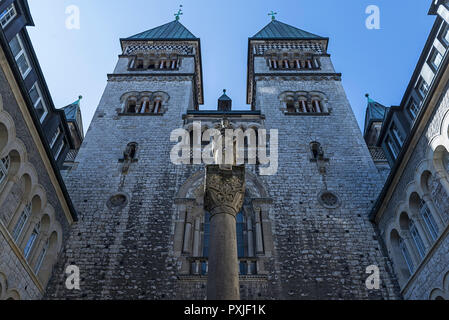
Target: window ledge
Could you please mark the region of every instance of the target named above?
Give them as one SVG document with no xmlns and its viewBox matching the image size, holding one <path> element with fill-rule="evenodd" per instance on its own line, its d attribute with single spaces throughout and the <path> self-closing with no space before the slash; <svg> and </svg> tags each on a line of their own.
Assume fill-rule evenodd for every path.
<svg viewBox="0 0 449 320">
<path fill-rule="evenodd" d="M 175 71 L 179 71 L 180 69 L 181 68 L 171 69 L 172 68 L 168 69 L 133 69 L 129 68 L 128 71 L 137 72 L 158 72 Z"/>
<path fill-rule="evenodd" d="M 178 274 L 177 276 L 178 280 L 183 281 L 207 281 L 208 276 L 206 275 L 182 275 Z M 239 280 L 242 281 L 266 281 L 268 280 L 268 276 L 266 275 L 239 275 Z"/>
<path fill-rule="evenodd" d="M 303 113 L 295 112 L 297 113 L 288 112 L 284 112 L 285 115 L 290 116 L 326 116 L 330 115 L 330 112 L 326 112 L 318 113 L 317 112 Z"/>
<path fill-rule="evenodd" d="M 303 68 L 300 69 L 296 68 L 269 68 L 269 70 L 274 72 L 275 71 L 297 71 L 302 72 L 319 71 L 323 69 L 321 68 L 311 68 L 307 69 Z"/>
<path fill-rule="evenodd" d="M 162 116 L 166 113 L 165 112 L 163 113 L 118 113 L 118 116 Z"/>
</svg>

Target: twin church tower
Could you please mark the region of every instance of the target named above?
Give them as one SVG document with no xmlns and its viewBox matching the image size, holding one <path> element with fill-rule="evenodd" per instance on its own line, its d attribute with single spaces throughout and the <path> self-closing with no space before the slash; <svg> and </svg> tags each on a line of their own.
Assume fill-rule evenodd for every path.
<svg viewBox="0 0 449 320">
<path fill-rule="evenodd" d="M 230 98 L 225 94 L 220 98 L 218 110 L 199 110 L 204 101 L 200 40 L 177 20 L 121 40 L 122 52 L 113 73 L 108 75 L 108 82 L 74 166 L 65 178 L 80 220 L 72 227 L 47 289 L 46 299 L 206 299 L 210 228 L 209 215 L 204 209 L 204 164 L 172 164 L 170 154 L 175 142 L 169 141 L 172 131 L 180 128 L 192 132 L 195 122 L 201 122 L 201 129 L 218 128 L 224 116 L 233 129 L 278 130 L 278 169 L 274 175 L 261 175 L 259 163 L 246 165 L 246 190 L 243 208 L 236 218 L 238 262 L 240 277 L 240 294 L 242 299 L 392 299 L 399 296 L 390 264 L 379 242 L 368 215 L 383 182 L 367 148 L 341 83 L 341 74 L 335 71 L 327 51 L 329 40 L 278 21 L 273 17 L 272 21 L 249 40 L 247 87 L 247 102 L 252 108 L 248 111 L 232 111 Z M 75 264 L 81 272 L 80 290 L 67 290 L 65 268 Z M 367 288 L 366 281 L 370 265 L 380 270 L 380 285 L 378 289 Z"/>
</svg>

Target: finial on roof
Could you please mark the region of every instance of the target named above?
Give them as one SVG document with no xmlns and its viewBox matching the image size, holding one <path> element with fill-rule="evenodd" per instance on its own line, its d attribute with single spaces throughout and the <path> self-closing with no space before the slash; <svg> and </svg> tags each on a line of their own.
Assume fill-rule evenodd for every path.
<svg viewBox="0 0 449 320">
<path fill-rule="evenodd" d="M 223 92 L 225 95 L 227 90 L 225 88 L 224 90 L 223 88 Z"/>
<path fill-rule="evenodd" d="M 81 95 L 79 95 L 79 100 L 83 99 L 83 96 Z"/>
<path fill-rule="evenodd" d="M 179 20 L 181 15 L 183 15 L 182 11 L 182 7 L 184 6 L 180 5 L 180 9 L 178 11 L 175 15 L 175 20 L 179 21 L 177 20 Z"/>
<path fill-rule="evenodd" d="M 272 11 L 271 11 L 268 15 L 272 17 L 272 20 L 276 20 L 275 14 L 276 15 L 279 13 Z"/>
</svg>

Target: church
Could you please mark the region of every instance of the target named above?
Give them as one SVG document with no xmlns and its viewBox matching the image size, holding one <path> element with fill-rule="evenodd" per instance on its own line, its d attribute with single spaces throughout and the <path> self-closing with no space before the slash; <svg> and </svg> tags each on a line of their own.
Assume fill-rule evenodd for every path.
<svg viewBox="0 0 449 320">
<path fill-rule="evenodd" d="M 0 298 L 29 299 L 206 300 L 211 251 L 211 214 L 207 209 L 207 167 L 195 156 L 204 151 L 207 142 L 197 136 L 223 127 L 255 134 L 258 149 L 264 140 L 277 169 L 267 174 L 267 165 L 255 150 L 248 135 L 243 147 L 245 164 L 243 200 L 235 215 L 235 230 L 239 294 L 242 300 L 350 300 L 449 299 L 449 93 L 448 89 L 449 7 L 446 0 L 432 1 L 429 15 L 435 15 L 435 22 L 400 106 L 386 107 L 368 96 L 365 127 L 362 134 L 341 82 L 342 74 L 335 70 L 328 48 L 329 39 L 280 21 L 273 15 L 270 22 L 248 39 L 247 100 L 251 110 L 233 110 L 231 95 L 224 91 L 218 99 L 216 110 L 201 110 L 204 101 L 201 43 L 178 19 L 120 40 L 122 51 L 113 72 L 107 75 L 107 84 L 84 140 L 63 171 L 64 185 L 71 203 L 55 206 L 51 215 L 33 208 L 23 220 L 22 205 L 3 217 L 4 199 L 20 178 L 21 170 L 10 170 L 3 164 L 0 179 L 0 230 L 11 253 L 0 255 Z M 179 141 L 172 136 L 176 132 L 187 132 L 188 156 L 180 164 L 172 161 L 173 149 Z M 8 141 L 10 135 L 0 116 L 0 158 L 5 159 L 14 147 Z M 35 227 L 45 225 L 49 216 L 60 235 L 52 250 L 44 245 L 53 234 Z M 67 288 L 67 271 L 69 265 L 79 268 L 80 290 Z M 378 286 L 369 286 L 370 270 L 376 270 L 379 278 Z M 33 188 L 27 188 L 28 198 L 34 201 Z M 6 287 L 14 288 L 14 295 L 7 295 Z M 6 261 L 20 260 L 12 267 Z"/>
</svg>

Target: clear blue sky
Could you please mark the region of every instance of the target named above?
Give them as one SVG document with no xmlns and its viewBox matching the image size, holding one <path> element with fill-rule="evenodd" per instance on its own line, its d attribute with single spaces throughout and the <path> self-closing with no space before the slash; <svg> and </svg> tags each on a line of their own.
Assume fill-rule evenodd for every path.
<svg viewBox="0 0 449 320">
<path fill-rule="evenodd" d="M 216 108 L 217 99 L 221 94 L 223 88 L 227 88 L 235 109 L 247 109 L 246 100 L 247 40 L 270 22 L 269 11 L 278 11 L 277 19 L 283 22 L 330 39 L 329 51 L 337 72 L 343 73 L 343 84 L 360 126 L 363 127 L 366 102 L 365 93 L 369 92 L 372 98 L 388 106 L 399 104 L 422 50 L 435 18 L 427 15 L 431 0 L 280 0 L 276 1 L 258 0 L 230 0 L 226 1 L 210 0 L 128 0 L 28 0 L 36 26 L 28 29 L 55 104 L 59 108 L 75 101 L 80 94 L 84 96 L 82 103 L 82 114 L 86 131 L 106 85 L 106 74 L 113 72 L 120 50 L 119 39 L 150 29 L 173 20 L 180 3 L 185 13 L 180 20 L 196 37 L 201 37 L 205 99 L 204 109 Z M 381 30 L 368 30 L 365 26 L 367 5 L 376 5 L 380 8 Z M 69 30 L 64 26 L 67 18 L 65 11 L 68 5 L 77 5 L 80 9 L 80 30 Z"/>
</svg>

